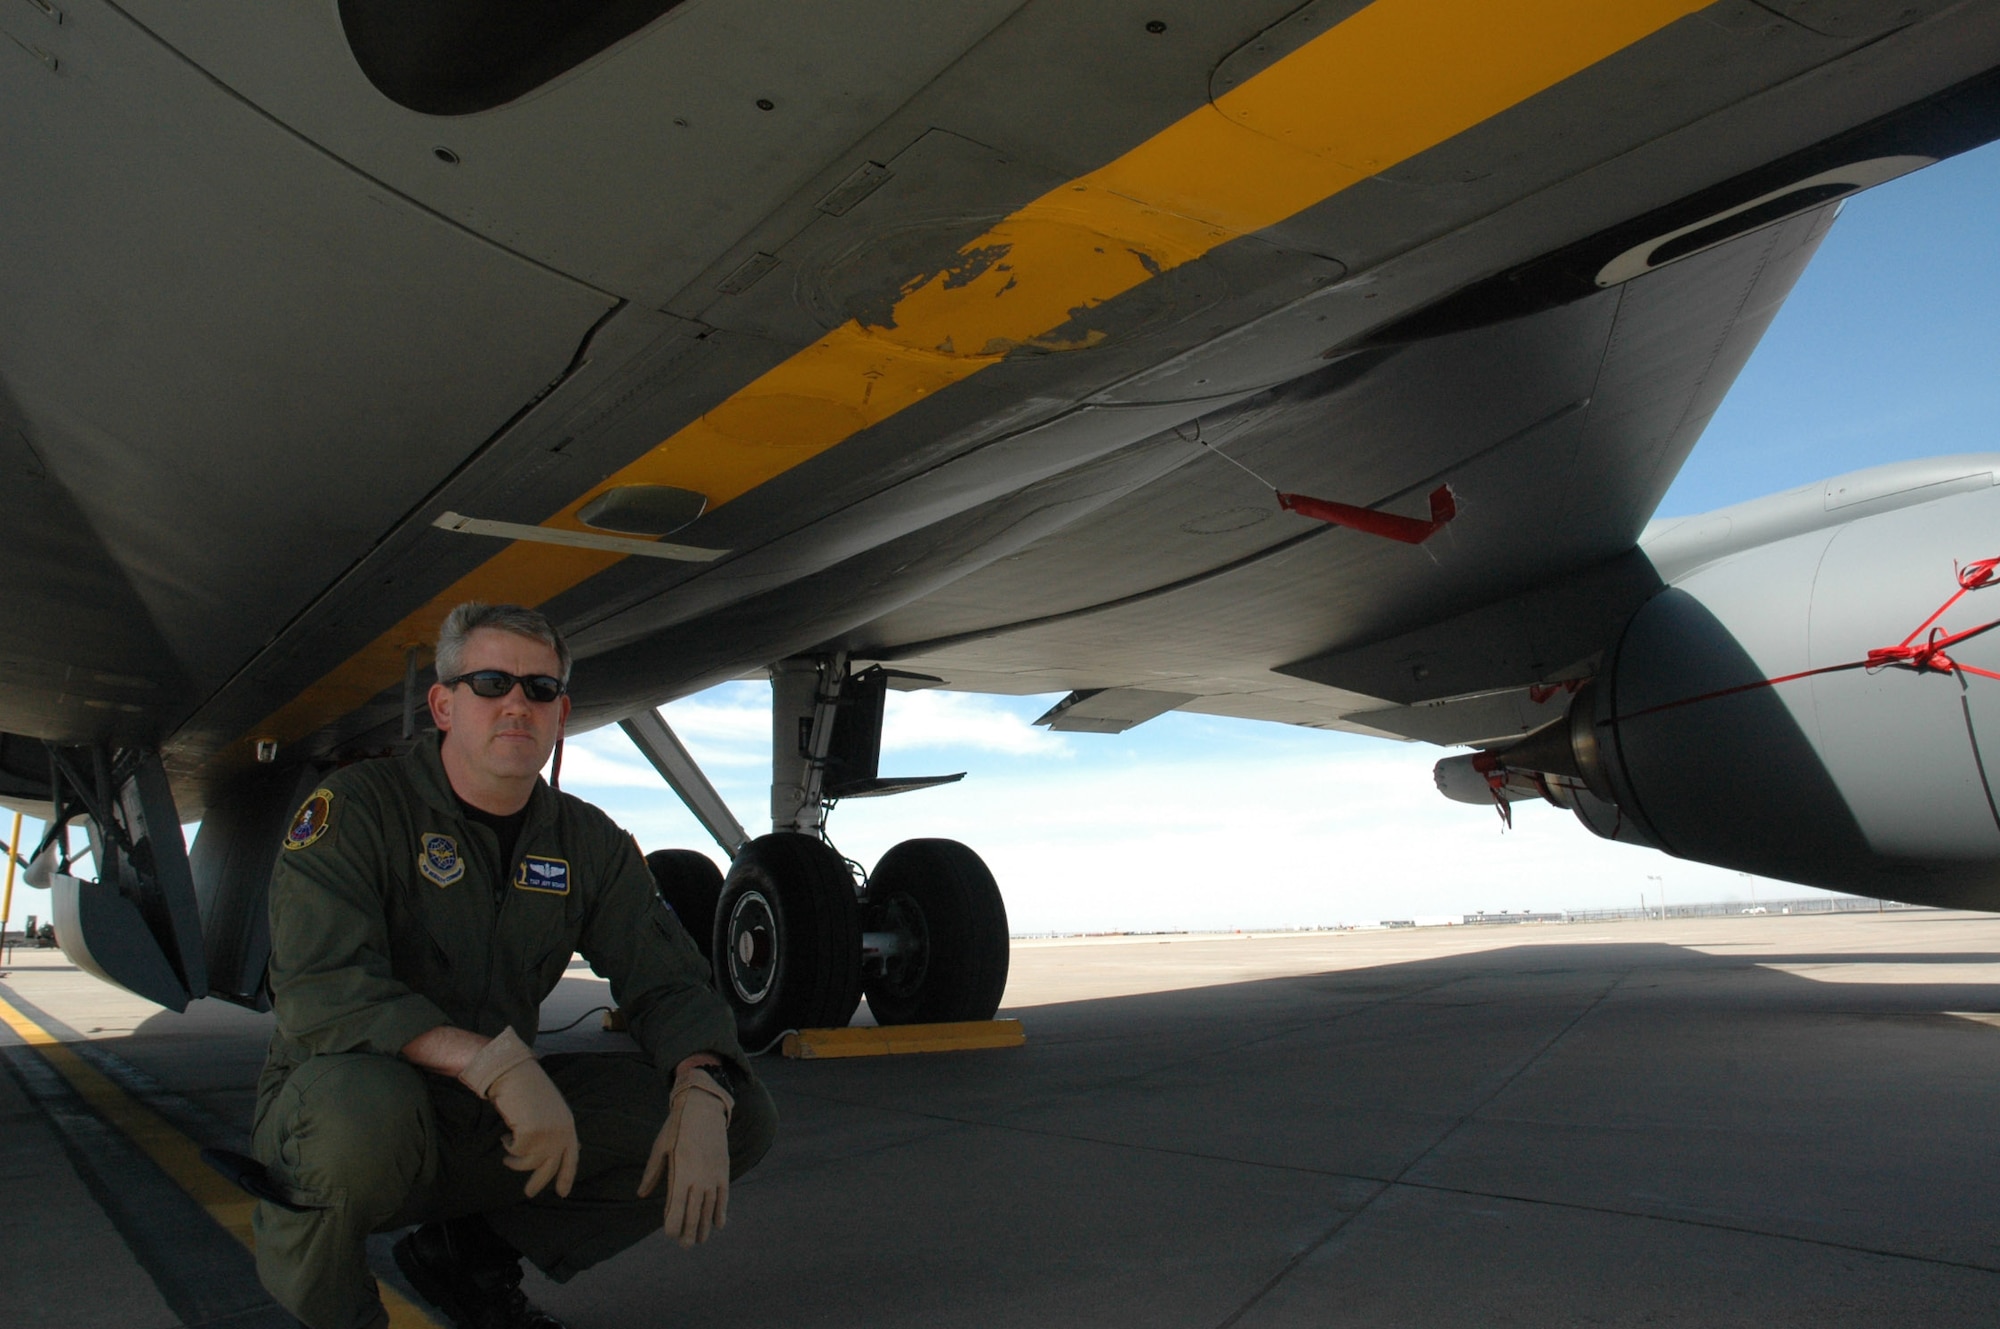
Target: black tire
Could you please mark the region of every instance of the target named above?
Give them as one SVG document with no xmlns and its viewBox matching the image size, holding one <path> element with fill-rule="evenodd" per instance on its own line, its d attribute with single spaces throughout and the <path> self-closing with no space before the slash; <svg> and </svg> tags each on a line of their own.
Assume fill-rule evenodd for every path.
<svg viewBox="0 0 2000 1329">
<path fill-rule="evenodd" d="M 715 915 L 711 947 L 717 988 L 735 1013 L 739 1037 L 747 1051 L 760 1051 L 789 1029 L 843 1027 L 850 1022 L 860 999 L 860 914 L 852 878 L 843 859 L 819 839 L 799 833 L 778 833 L 754 839 L 737 857 L 726 878 Z"/>
<path fill-rule="evenodd" d="M 1010 944 L 1006 910 L 994 878 L 978 855 L 962 843 L 944 839 L 919 839 L 902 842 L 885 853 L 870 879 L 866 917 L 868 930 L 898 933 L 903 951 L 886 962 L 882 975 L 868 977 L 864 986 L 874 1018 L 882 1025 L 987 1020 L 997 1011 L 1009 976 Z"/>
<path fill-rule="evenodd" d="M 717 904 L 723 888 L 723 873 L 711 859 L 698 851 L 685 849 L 662 849 L 646 855 L 645 861 L 655 881 L 657 892 L 686 930 L 697 949 L 707 956 L 713 939 L 713 927 Z"/>
</svg>

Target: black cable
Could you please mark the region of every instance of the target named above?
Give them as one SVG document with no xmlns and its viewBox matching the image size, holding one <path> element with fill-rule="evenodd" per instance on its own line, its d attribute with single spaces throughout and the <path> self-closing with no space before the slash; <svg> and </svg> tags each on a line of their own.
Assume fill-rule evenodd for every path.
<svg viewBox="0 0 2000 1329">
<path fill-rule="evenodd" d="M 780 1046 L 787 1037 L 800 1032 L 801 1031 L 793 1027 L 780 1033 L 768 1043 L 756 1049 L 746 1049 L 746 1056 L 753 1057 L 765 1055 Z"/>
<path fill-rule="evenodd" d="M 865 894 L 868 886 L 869 875 L 863 865 L 841 852 L 832 840 L 827 828 L 827 822 L 834 804 L 834 800 L 823 800 L 823 815 L 818 829 L 819 839 L 840 858 L 856 881 L 858 890 L 861 894 Z"/>
<path fill-rule="evenodd" d="M 559 1027 L 551 1028 L 538 1028 L 537 1035 L 555 1034 L 568 1031 L 594 1014 L 611 1012 L 613 1008 L 607 1005 L 600 1005 L 587 1010 L 569 1023 Z"/>
</svg>

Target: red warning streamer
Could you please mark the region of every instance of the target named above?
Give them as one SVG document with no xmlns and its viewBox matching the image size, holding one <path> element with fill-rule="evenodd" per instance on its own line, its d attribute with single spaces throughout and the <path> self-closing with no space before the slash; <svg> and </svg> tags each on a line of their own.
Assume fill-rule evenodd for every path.
<svg viewBox="0 0 2000 1329">
<path fill-rule="evenodd" d="M 1585 680 L 1578 678 L 1574 678 L 1555 683 L 1529 685 L 1528 693 L 1531 703 L 1541 706 L 1559 693 L 1575 694 Z"/>
<path fill-rule="evenodd" d="M 1903 667 L 1919 672 L 1957 673 L 2000 680 L 2000 673 L 1955 661 L 1946 653 L 1949 648 L 2000 626 L 2000 619 L 1948 635 L 1936 626 L 1939 620 L 1968 593 L 2000 583 L 2000 556 L 1975 562 L 1956 569 L 1959 589 L 1910 634 L 1894 646 L 1871 649 L 1863 660 L 1816 668 L 1720 690 L 1652 707 L 1621 718 L 1634 719 L 1689 705 L 1818 675 L 1852 670 Z"/>
<path fill-rule="evenodd" d="M 1455 496 L 1449 485 L 1441 485 L 1429 495 L 1430 517 L 1428 521 L 1279 490 L 1276 496 L 1282 509 L 1325 522 L 1408 544 L 1422 544 L 1457 515 Z"/>
<path fill-rule="evenodd" d="M 1512 829 L 1513 823 L 1511 807 L 1503 792 L 1508 773 L 1497 752 L 1488 750 L 1475 753 L 1471 763 L 1474 770 L 1484 777 L 1497 808 L 1504 829 Z"/>
</svg>

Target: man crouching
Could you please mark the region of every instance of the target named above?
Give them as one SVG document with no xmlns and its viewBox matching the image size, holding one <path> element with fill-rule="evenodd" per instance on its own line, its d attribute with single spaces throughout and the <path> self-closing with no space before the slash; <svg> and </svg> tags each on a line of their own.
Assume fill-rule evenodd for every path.
<svg viewBox="0 0 2000 1329">
<path fill-rule="evenodd" d="M 708 988 L 708 965 L 662 901 L 634 841 L 595 806 L 553 790 L 539 778 L 570 710 L 568 649 L 545 617 L 521 606 L 469 604 L 454 609 L 441 630 L 429 703 L 438 731 L 405 757 L 357 763 L 328 775 L 287 830 L 270 890 L 270 985 L 277 1024 L 260 1082 L 253 1141 L 258 1158 L 302 1208 L 260 1203 L 255 1216 L 257 1268 L 267 1289 L 312 1329 L 372 1329 L 388 1322 L 363 1250 L 369 1233 L 422 1224 L 395 1244 L 394 1257 L 412 1286 L 465 1329 L 561 1329 L 520 1292 L 522 1255 L 559 1282 L 660 1230 L 690 1246 L 726 1222 L 729 1183 L 761 1158 L 775 1134 L 775 1108 L 743 1058 L 728 1007 Z M 609 982 L 639 1051 L 533 1056 L 538 1010 L 576 952 Z"/>
</svg>

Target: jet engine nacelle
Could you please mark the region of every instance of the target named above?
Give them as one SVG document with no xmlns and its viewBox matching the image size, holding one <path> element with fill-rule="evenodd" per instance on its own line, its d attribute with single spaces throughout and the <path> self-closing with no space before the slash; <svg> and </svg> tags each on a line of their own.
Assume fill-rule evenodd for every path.
<svg viewBox="0 0 2000 1329">
<path fill-rule="evenodd" d="M 1593 682 L 1578 693 L 1568 716 L 1498 755 L 1505 772 L 1542 774 L 1554 801 L 1569 804 L 1596 833 L 1651 843 L 1683 858 L 1865 895 L 1984 909 L 2000 907 L 2000 626 L 2000 573 L 2000 488 L 1986 487 L 1750 548 L 1690 571 L 1645 604 L 1630 621 Z"/>
</svg>

